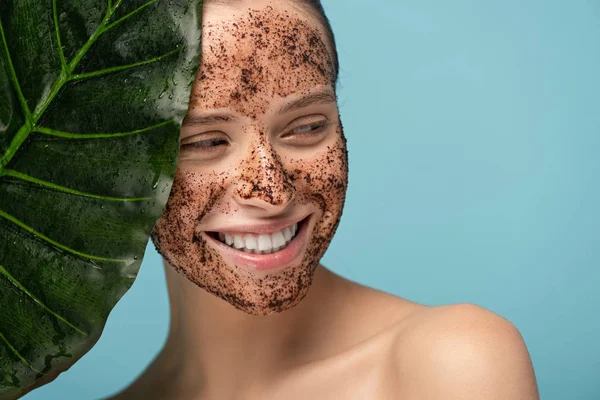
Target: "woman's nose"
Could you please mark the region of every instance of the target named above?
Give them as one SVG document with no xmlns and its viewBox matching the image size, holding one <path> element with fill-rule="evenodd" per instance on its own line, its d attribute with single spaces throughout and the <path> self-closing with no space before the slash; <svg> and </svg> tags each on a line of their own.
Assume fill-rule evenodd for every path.
<svg viewBox="0 0 600 400">
<path fill-rule="evenodd" d="M 242 205 L 253 206 L 265 209 L 271 209 L 275 208 L 283 210 L 294 199 L 295 189 L 293 183 L 279 157 L 265 138 L 261 137 L 258 144 L 253 145 L 246 157 L 241 164 L 239 169 L 240 173 L 234 192 L 234 196 L 237 202 Z"/>
</svg>

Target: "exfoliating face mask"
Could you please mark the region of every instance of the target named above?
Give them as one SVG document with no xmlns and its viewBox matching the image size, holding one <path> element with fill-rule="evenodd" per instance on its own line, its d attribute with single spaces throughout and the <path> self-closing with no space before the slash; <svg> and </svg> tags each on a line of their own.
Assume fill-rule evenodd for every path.
<svg viewBox="0 0 600 400">
<path fill-rule="evenodd" d="M 290 309 L 302 300 L 310 288 L 314 273 L 336 230 L 342 214 L 348 179 L 346 142 L 335 102 L 333 65 L 329 51 L 316 24 L 301 13 L 269 7 L 258 10 L 245 10 L 235 17 L 211 18 L 224 8 L 206 10 L 202 39 L 202 62 L 193 87 L 188 112 L 182 133 L 182 148 L 168 203 L 151 236 L 157 250 L 169 264 L 193 283 L 248 314 L 265 315 Z M 226 232 L 228 227 L 246 223 L 256 223 L 305 216 L 296 235 L 306 237 L 302 251 L 294 261 L 273 270 L 256 270 L 256 266 L 230 257 L 215 232 Z M 313 104 L 286 112 L 280 106 L 312 95 Z M 312 122 L 317 128 L 314 133 L 304 131 Z M 193 140 L 212 133 L 211 141 Z M 211 122 L 210 129 L 205 128 L 197 121 Z"/>
</svg>

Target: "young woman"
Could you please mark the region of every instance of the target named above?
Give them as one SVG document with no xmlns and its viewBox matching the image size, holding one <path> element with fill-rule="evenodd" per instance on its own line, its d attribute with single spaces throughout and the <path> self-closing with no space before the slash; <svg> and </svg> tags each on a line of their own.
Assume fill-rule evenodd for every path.
<svg viewBox="0 0 600 400">
<path fill-rule="evenodd" d="M 539 398 L 531 361 L 519 332 L 510 322 L 480 307 L 468 304 L 428 307 L 352 282 L 328 270 L 319 263 L 341 219 L 348 180 L 346 143 L 336 104 L 337 56 L 331 29 L 318 0 L 206 1 L 203 17 L 202 60 L 192 92 L 188 112 L 182 126 L 180 158 L 168 204 L 151 237 L 164 259 L 171 305 L 171 328 L 163 351 L 137 380 L 114 399 L 286 399 L 446 399 L 535 399 Z"/>
</svg>

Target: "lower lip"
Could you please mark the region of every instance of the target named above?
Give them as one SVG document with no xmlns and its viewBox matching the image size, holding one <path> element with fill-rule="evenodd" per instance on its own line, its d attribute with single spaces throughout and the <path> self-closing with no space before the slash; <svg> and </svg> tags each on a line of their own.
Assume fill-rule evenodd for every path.
<svg viewBox="0 0 600 400">
<path fill-rule="evenodd" d="M 297 234 L 293 240 L 283 249 L 271 254 L 256 254 L 243 252 L 227 245 L 209 235 L 204 232 L 201 233 L 212 242 L 224 256 L 232 260 L 236 265 L 240 264 L 245 267 L 249 267 L 253 271 L 271 271 L 284 268 L 301 256 L 308 240 L 308 236 L 310 221 L 310 217 L 306 217 L 303 221 Z"/>
</svg>

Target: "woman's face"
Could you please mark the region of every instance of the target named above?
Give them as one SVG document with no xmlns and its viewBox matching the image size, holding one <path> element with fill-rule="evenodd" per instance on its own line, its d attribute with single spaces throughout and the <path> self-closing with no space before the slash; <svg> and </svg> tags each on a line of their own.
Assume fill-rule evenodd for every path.
<svg viewBox="0 0 600 400">
<path fill-rule="evenodd" d="M 331 55 L 322 30 L 314 16 L 290 2 L 252 1 L 252 10 L 246 6 L 205 5 L 203 18 L 202 59 L 192 90 L 189 108 L 181 130 L 181 150 L 171 193 L 163 214 L 152 232 L 152 239 L 157 249 L 170 265 L 200 287 L 230 303 L 238 309 L 254 315 L 266 315 L 291 308 L 305 296 L 312 282 L 313 275 L 334 234 L 342 214 L 348 177 L 346 144 L 338 114 L 333 81 L 334 72 Z"/>
</svg>

